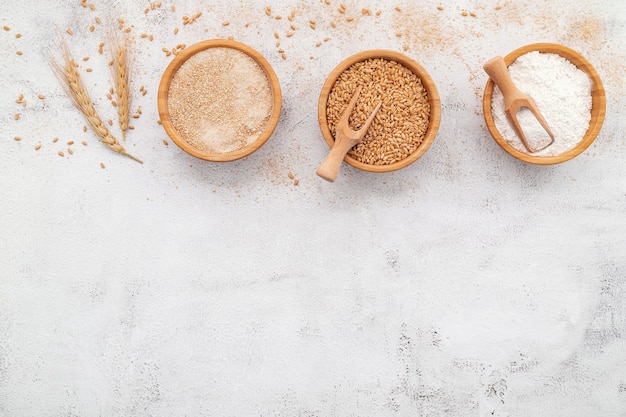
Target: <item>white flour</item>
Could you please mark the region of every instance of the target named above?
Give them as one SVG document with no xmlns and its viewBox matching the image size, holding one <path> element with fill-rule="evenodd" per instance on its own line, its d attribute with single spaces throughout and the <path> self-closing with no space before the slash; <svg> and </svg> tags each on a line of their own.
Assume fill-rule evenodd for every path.
<svg viewBox="0 0 626 417">
<path fill-rule="evenodd" d="M 535 156 L 555 156 L 574 148 L 583 138 L 589 126 L 591 115 L 592 98 L 591 94 L 592 82 L 585 72 L 579 69 L 568 60 L 557 54 L 535 52 L 520 55 L 509 67 L 510 76 L 519 89 L 532 97 L 554 135 L 554 143 L 544 150 L 531 154 Z M 495 125 L 502 136 L 511 146 L 522 152 L 530 154 L 514 131 L 504 112 L 504 98 L 498 87 L 494 86 L 492 97 L 492 113 Z M 516 114 L 530 145 L 544 143 L 550 139 L 529 109 L 523 108 Z"/>
</svg>

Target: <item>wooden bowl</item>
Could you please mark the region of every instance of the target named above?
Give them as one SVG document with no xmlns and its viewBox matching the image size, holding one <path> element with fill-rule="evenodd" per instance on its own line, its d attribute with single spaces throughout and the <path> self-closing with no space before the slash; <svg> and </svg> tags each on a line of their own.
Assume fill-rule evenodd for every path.
<svg viewBox="0 0 626 417">
<path fill-rule="evenodd" d="M 394 51 L 386 50 L 368 50 L 352 55 L 340 63 L 330 74 L 323 85 L 318 102 L 318 119 L 323 137 L 331 149 L 334 144 L 334 138 L 329 128 L 327 118 L 327 104 L 330 91 L 341 74 L 355 63 L 361 62 L 369 59 L 378 58 L 397 62 L 410 70 L 420 78 L 428 94 L 428 99 L 430 107 L 430 115 L 428 128 L 422 141 L 418 148 L 405 159 L 386 165 L 377 165 L 362 163 L 349 155 L 345 156 L 344 161 L 355 168 L 371 172 L 391 172 L 405 167 L 411 164 L 421 157 L 428 149 L 436 137 L 439 128 L 441 117 L 441 104 L 439 94 L 435 82 L 422 66 L 412 59 L 405 55 Z"/>
<path fill-rule="evenodd" d="M 266 59 L 258 52 L 245 44 L 231 40 L 214 39 L 198 42 L 186 48 L 177 54 L 167 67 L 161 79 L 158 91 L 158 109 L 161 122 L 165 130 L 174 143 L 187 153 L 198 158 L 210 161 L 223 162 L 236 160 L 249 155 L 262 146 L 272 134 L 276 127 L 279 119 L 282 103 L 282 96 L 279 81 L 273 69 Z M 246 54 L 259 64 L 268 78 L 273 98 L 273 107 L 271 115 L 266 127 L 259 137 L 252 143 L 243 148 L 231 152 L 221 153 L 209 153 L 198 149 L 192 146 L 183 139 L 176 130 L 171 121 L 168 111 L 168 95 L 171 82 L 175 73 L 188 58 L 201 51 L 215 47 L 236 49 Z"/>
<path fill-rule="evenodd" d="M 528 163 L 543 165 L 556 164 L 567 161 L 579 155 L 590 146 L 600 131 L 605 118 L 606 106 L 606 98 L 603 84 L 599 75 L 592 65 L 579 53 L 562 45 L 547 43 L 537 43 L 518 48 L 503 58 L 507 66 L 511 65 L 517 58 L 527 53 L 534 51 L 557 54 L 567 59 L 578 68 L 586 73 L 592 81 L 592 88 L 591 93 L 592 99 L 591 120 L 587 131 L 583 138 L 574 148 L 555 156 L 536 156 L 524 153 L 511 146 L 500 134 L 495 125 L 492 114 L 492 95 L 494 84 L 490 78 L 487 82 L 483 98 L 483 111 L 486 124 L 489 131 L 496 142 L 507 152 L 516 158 Z"/>
</svg>

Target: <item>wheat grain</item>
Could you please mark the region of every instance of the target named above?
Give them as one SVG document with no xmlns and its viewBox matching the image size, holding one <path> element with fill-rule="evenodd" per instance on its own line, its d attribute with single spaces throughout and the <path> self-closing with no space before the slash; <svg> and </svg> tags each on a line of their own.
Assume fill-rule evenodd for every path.
<svg viewBox="0 0 626 417">
<path fill-rule="evenodd" d="M 85 87 L 82 82 L 76 61 L 72 56 L 67 43 L 62 42 L 62 63 L 51 58 L 51 66 L 53 71 L 69 97 L 75 106 L 81 111 L 91 128 L 101 141 L 114 151 L 141 163 L 142 161 L 127 152 L 124 148 L 105 126 L 95 109 L 92 101 Z"/>
<path fill-rule="evenodd" d="M 419 77 L 401 64 L 394 61 L 376 58 L 367 60 L 354 64 L 341 74 L 330 91 L 327 104 L 327 120 L 330 131 L 334 134 L 336 125 L 352 96 L 356 86 L 361 85 L 363 89 L 349 120 L 351 126 L 358 129 L 369 115 L 378 102 L 382 102 L 382 106 L 362 141 L 349 151 L 349 155 L 361 162 L 372 165 L 386 165 L 405 159 L 420 146 L 427 130 L 430 118 L 430 106 L 428 102 L 428 94 Z"/>
</svg>

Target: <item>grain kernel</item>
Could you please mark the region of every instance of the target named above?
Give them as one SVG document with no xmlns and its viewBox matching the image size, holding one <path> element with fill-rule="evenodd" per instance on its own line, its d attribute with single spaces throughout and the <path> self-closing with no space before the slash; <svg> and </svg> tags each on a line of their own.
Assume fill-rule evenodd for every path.
<svg viewBox="0 0 626 417">
<path fill-rule="evenodd" d="M 35 150 L 39 150 L 40 149 L 42 145 L 39 143 L 40 144 L 36 144 L 34 148 Z"/>
<path fill-rule="evenodd" d="M 19 136 L 15 136 L 14 139 L 16 141 L 20 141 L 23 139 Z"/>
</svg>

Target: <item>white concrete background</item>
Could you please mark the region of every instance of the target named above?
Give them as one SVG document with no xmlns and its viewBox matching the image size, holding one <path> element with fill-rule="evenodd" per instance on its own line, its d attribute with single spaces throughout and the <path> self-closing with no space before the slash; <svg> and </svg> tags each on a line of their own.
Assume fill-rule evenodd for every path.
<svg viewBox="0 0 626 417">
<path fill-rule="evenodd" d="M 162 9 L 144 14 L 149 1 L 93 1 L 96 11 L 82 8 L 79 1 L 5 1 L 0 21 L 11 30 L 0 30 L 0 118 L 0 417 L 141 416 L 608 416 L 626 417 L 626 167 L 624 97 L 626 7 L 622 1 L 345 1 L 349 13 L 340 17 L 337 2 L 275 0 L 270 5 L 283 20 L 267 18 L 263 8 L 271 2 L 179 0 L 162 0 Z M 325 183 L 313 173 L 328 150 L 316 123 L 316 100 L 326 75 L 347 55 L 370 48 L 404 49 L 437 80 L 443 104 L 442 126 L 434 144 L 422 159 L 404 170 L 385 175 L 365 173 L 344 165 L 335 184 Z M 200 161 L 161 141 L 167 137 L 157 122 L 156 93 L 161 74 L 170 60 L 160 48 L 229 35 L 261 51 L 275 68 L 283 87 L 284 105 L 278 129 L 262 149 L 245 159 L 225 165 Z M 500 149 L 487 133 L 479 104 L 486 79 L 481 63 L 526 44 L 541 41 L 562 43 L 583 53 L 603 76 L 608 98 L 606 122 L 596 142 L 580 157 L 558 166 L 533 166 L 517 161 Z M 116 116 L 105 95 L 110 83 L 106 57 L 96 52 L 110 24 L 88 29 L 97 15 L 106 23 L 121 17 L 135 28 L 133 107 L 144 111 L 124 145 L 146 162 L 142 165 L 115 154 L 96 141 L 50 71 L 47 55 L 58 56 L 54 40 L 63 34 L 76 57 L 91 56 L 84 79 L 105 119 Z M 68 140 L 88 140 L 89 147 L 74 146 L 75 154 L 58 157 Z M 288 40 L 284 35 L 293 8 L 299 30 Z M 182 26 L 183 14 L 204 13 L 193 25 Z M 276 52 L 274 32 L 279 32 L 287 60 Z M 360 17 L 362 7 L 383 11 L 379 17 Z M 155 35 L 153 43 L 138 36 L 143 32 Z M 317 19 L 317 30 L 308 29 L 308 19 Z M 24 93 L 27 107 L 14 103 Z M 294 186 L 289 171 L 300 181 Z"/>
</svg>

